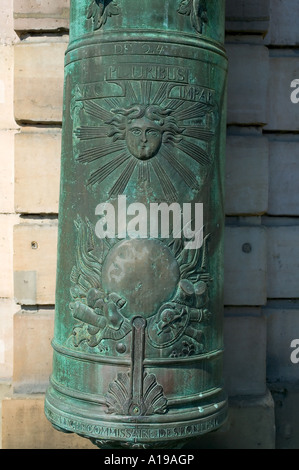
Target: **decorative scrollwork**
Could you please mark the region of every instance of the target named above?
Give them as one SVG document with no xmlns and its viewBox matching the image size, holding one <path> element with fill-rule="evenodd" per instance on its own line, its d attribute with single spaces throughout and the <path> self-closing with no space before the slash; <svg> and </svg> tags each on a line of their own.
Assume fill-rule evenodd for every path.
<svg viewBox="0 0 299 470">
<path fill-rule="evenodd" d="M 200 34 L 203 34 L 203 25 L 208 22 L 206 4 L 205 0 L 181 0 L 178 11 L 179 14 L 185 15 L 190 17 L 191 26 Z"/>
<path fill-rule="evenodd" d="M 156 316 L 152 317 L 149 321 L 148 333 L 151 344 L 157 348 L 165 348 L 171 346 L 179 340 L 185 335 L 191 339 L 193 346 L 188 355 L 195 352 L 194 344 L 196 344 L 197 352 L 202 353 L 204 350 L 204 337 L 203 326 L 209 322 L 211 312 L 207 309 L 209 285 L 212 279 L 207 269 L 207 245 L 209 234 L 204 238 L 202 249 L 190 250 L 180 249 L 181 240 L 173 240 L 172 247 L 174 253 L 177 253 L 176 257 L 180 267 L 180 278 L 175 295 L 172 299 L 161 306 Z M 171 357 L 177 357 L 175 354 Z"/>
<path fill-rule="evenodd" d="M 107 21 L 108 17 L 120 14 L 120 9 L 117 3 L 113 0 L 93 0 L 88 10 L 87 19 L 93 19 L 94 30 L 100 29 Z"/>
<path fill-rule="evenodd" d="M 116 341 L 125 337 L 131 330 L 131 323 L 122 315 L 122 308 L 126 305 L 126 300 L 114 292 L 108 293 L 103 290 L 101 281 L 102 273 L 102 264 L 108 249 L 103 240 L 99 241 L 100 245 L 100 249 L 96 250 L 92 226 L 87 218 L 85 222 L 78 216 L 75 223 L 78 233 L 76 260 L 76 264 L 73 268 L 71 274 L 70 279 L 73 285 L 70 290 L 71 295 L 73 300 L 70 304 L 70 308 L 75 319 L 80 320 L 80 324 L 75 327 L 73 331 L 73 338 L 75 346 L 79 346 L 81 342 L 86 341 L 88 345 L 93 348 L 97 346 L 104 339 L 110 339 Z"/>
</svg>

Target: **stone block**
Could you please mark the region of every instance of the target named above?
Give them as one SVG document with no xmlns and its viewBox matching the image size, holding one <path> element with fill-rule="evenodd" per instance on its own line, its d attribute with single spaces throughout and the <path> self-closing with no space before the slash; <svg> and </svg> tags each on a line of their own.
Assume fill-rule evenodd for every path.
<svg viewBox="0 0 299 470">
<path fill-rule="evenodd" d="M 228 85 L 228 107 L 227 116 L 228 124 L 236 124 L 261 125 L 267 122 L 267 99 L 268 77 L 269 68 L 268 63 L 269 54 L 267 48 L 258 44 L 252 44 L 228 43 L 226 46 L 229 62 Z"/>
<path fill-rule="evenodd" d="M 266 138 L 253 136 L 237 136 L 229 135 L 227 139 L 226 156 L 226 199 L 225 210 L 227 215 L 263 214 L 267 211 L 268 203 L 268 141 Z"/>
<path fill-rule="evenodd" d="M 15 118 L 18 121 L 33 122 L 62 122 L 63 89 L 64 67 L 64 56 L 67 44 L 66 39 L 58 37 L 50 39 L 34 39 L 22 42 L 15 46 Z"/>
<path fill-rule="evenodd" d="M 224 301 L 225 305 L 241 305 L 252 306 L 264 305 L 266 302 L 266 233 L 264 228 L 260 226 L 251 227 L 249 226 L 227 226 L 225 232 L 224 269 Z"/>
<path fill-rule="evenodd" d="M 0 382 L 0 451 L 2 448 L 2 402 L 3 398 L 6 398 L 10 396 L 11 394 L 11 386 L 9 382 L 3 382 Z"/>
<path fill-rule="evenodd" d="M 297 21 L 299 14 L 299 3 L 293 0 L 270 0 L 270 25 L 269 32 L 265 39 L 266 43 L 277 46 L 297 46 L 299 41 L 299 33 Z"/>
<path fill-rule="evenodd" d="M 6 45 L 0 44 L 0 129 L 16 129 L 17 127 L 14 119 L 13 106 L 13 97 L 14 67 L 14 47 L 11 45 Z"/>
<path fill-rule="evenodd" d="M 260 309 L 248 309 L 236 308 L 234 309 L 225 309 L 224 330 L 224 369 L 225 389 L 229 396 L 244 395 L 262 395 L 266 393 L 266 320 L 261 314 Z"/>
<path fill-rule="evenodd" d="M 0 176 L 0 213 L 14 213 L 14 137 L 15 131 L 11 130 L 7 130 L 3 131 L 0 130 L 0 165 L 1 169 Z"/>
<path fill-rule="evenodd" d="M 58 213 L 60 173 L 61 137 L 61 130 L 55 129 L 24 128 L 15 138 L 15 212 L 36 214 L 47 213 Z"/>
<path fill-rule="evenodd" d="M 272 55 L 269 60 L 270 64 L 270 68 L 269 77 L 271 77 L 269 84 L 268 99 L 268 115 L 267 124 L 264 130 L 271 131 L 299 131 L 299 122 L 298 118 L 299 104 L 296 104 L 291 101 L 291 95 L 294 90 L 290 85 L 295 79 L 299 79 L 299 64 L 297 50 L 290 50 L 278 49 L 270 51 Z"/>
<path fill-rule="evenodd" d="M 14 0 L 1 0 L 0 9 L 0 44 L 6 45 L 10 45 L 14 43 L 17 39 L 17 35 L 14 31 L 13 24 L 13 4 Z"/>
<path fill-rule="evenodd" d="M 253 33 L 264 33 L 268 30 L 269 22 L 269 0 L 252 0 L 248 2 L 248 0 L 226 0 L 226 29 L 228 32 Z"/>
<path fill-rule="evenodd" d="M 55 303 L 55 290 L 56 270 L 57 248 L 57 221 L 50 224 L 21 224 L 15 227 L 14 234 L 14 292 L 16 301 L 21 304 L 28 305 L 49 305 Z"/>
<path fill-rule="evenodd" d="M 299 246 L 298 242 L 299 236 L 299 225 L 293 226 L 283 226 L 267 227 L 268 238 L 267 261 L 268 268 L 267 285 L 267 290 L 268 298 L 278 299 L 289 298 L 298 298 L 298 282 L 299 260 Z"/>
<path fill-rule="evenodd" d="M 89 440 L 78 436 L 74 434 L 66 434 L 55 430 L 47 419 L 44 414 L 44 395 L 28 396 L 23 396 L 14 395 L 3 400 L 2 405 L 2 449 L 32 449 L 36 450 L 41 449 L 98 449 Z"/>
<path fill-rule="evenodd" d="M 270 388 L 275 404 L 276 428 L 276 449 L 284 449 L 282 450 L 291 449 L 298 450 L 299 434 L 299 411 L 298 407 L 299 397 L 299 387 L 287 383 L 283 383 L 275 386 L 271 384 Z"/>
<path fill-rule="evenodd" d="M 18 223 L 19 217 L 15 215 L 11 214 L 0 214 L 0 258 L 1 262 L 0 279 L 0 297 L 7 298 L 12 298 L 14 289 L 13 276 L 13 233 L 14 225 Z"/>
<path fill-rule="evenodd" d="M 19 306 L 11 299 L 0 299 L 0 373 L 1 381 L 11 381 L 13 370 L 13 318 L 15 313 L 19 311 Z"/>
<path fill-rule="evenodd" d="M 267 342 L 267 378 L 268 382 L 286 382 L 298 383 L 299 371 L 299 363 L 294 363 L 291 359 L 291 355 L 295 348 L 290 347 L 293 340 L 297 339 L 299 344 L 299 305 L 295 308 L 266 308 L 268 337 Z"/>
<path fill-rule="evenodd" d="M 61 29 L 69 29 L 69 14 L 70 0 L 51 0 L 51 2 L 44 0 L 14 0 L 14 27 L 16 31 L 51 31 Z"/>
<path fill-rule="evenodd" d="M 299 140 L 295 137 L 288 137 L 280 136 L 269 142 L 270 153 L 269 158 L 269 204 L 268 213 L 271 215 L 281 215 L 299 216 L 299 194 L 298 190 L 299 172 Z M 299 112 L 299 103 L 298 110 Z"/>
<path fill-rule="evenodd" d="M 268 391 L 265 396 L 259 397 L 236 397 L 229 400 L 229 410 L 227 423 L 217 431 L 204 435 L 188 444 L 184 446 L 184 449 L 242 449 L 246 450 L 267 449 L 275 449 L 275 424 L 274 403 L 270 393 Z"/>
<path fill-rule="evenodd" d="M 54 333 L 54 310 L 41 310 L 37 312 L 20 312 L 14 316 L 14 358 L 13 381 L 13 390 L 17 393 L 38 393 L 45 392 L 48 385 L 52 369 L 52 361 L 53 351 L 51 345 Z"/>
</svg>

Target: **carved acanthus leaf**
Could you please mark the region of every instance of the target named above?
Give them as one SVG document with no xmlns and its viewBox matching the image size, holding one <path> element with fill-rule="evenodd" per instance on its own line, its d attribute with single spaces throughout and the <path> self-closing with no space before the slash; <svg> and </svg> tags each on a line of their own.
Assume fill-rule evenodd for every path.
<svg viewBox="0 0 299 470">
<path fill-rule="evenodd" d="M 178 10 L 178 14 L 179 13 L 183 15 L 190 16 L 191 25 L 199 34 L 203 34 L 203 25 L 208 22 L 206 5 L 204 0 L 181 0 Z"/>
<path fill-rule="evenodd" d="M 87 17 L 88 19 L 92 19 L 94 26 L 94 30 L 98 30 L 106 23 L 108 18 L 114 15 L 119 15 L 120 11 L 118 4 L 113 0 L 93 0 L 88 10 Z"/>
<path fill-rule="evenodd" d="M 131 383 L 130 372 L 126 373 L 119 373 L 116 379 L 109 385 L 109 389 L 106 396 L 106 402 L 108 409 L 108 413 L 112 414 L 113 413 L 121 415 L 128 415 L 133 414 L 132 409 L 133 401 L 131 395 Z M 167 398 L 164 396 L 163 387 L 158 383 L 154 374 L 150 374 L 144 373 L 143 382 L 143 390 L 142 403 L 137 403 L 135 404 L 140 410 L 139 416 L 147 416 L 155 414 L 163 414 L 167 412 Z"/>
</svg>

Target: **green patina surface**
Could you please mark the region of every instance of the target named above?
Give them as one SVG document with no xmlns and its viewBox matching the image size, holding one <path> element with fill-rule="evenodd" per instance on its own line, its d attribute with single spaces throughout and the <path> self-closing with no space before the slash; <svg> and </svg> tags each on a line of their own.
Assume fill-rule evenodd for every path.
<svg viewBox="0 0 299 470">
<path fill-rule="evenodd" d="M 226 417 L 226 399 L 222 385 L 222 312 L 223 304 L 224 160 L 225 154 L 227 61 L 224 49 L 224 0 L 119 0 L 108 1 L 76 0 L 71 3 L 70 39 L 65 62 L 65 83 L 55 328 L 53 372 L 45 403 L 46 417 L 59 429 L 89 437 L 99 448 L 134 448 L 175 447 L 185 440 L 218 428 Z"/>
</svg>

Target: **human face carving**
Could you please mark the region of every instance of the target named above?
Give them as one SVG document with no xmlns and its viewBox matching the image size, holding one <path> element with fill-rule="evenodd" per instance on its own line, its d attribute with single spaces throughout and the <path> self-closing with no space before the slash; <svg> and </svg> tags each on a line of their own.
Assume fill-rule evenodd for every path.
<svg viewBox="0 0 299 470">
<path fill-rule="evenodd" d="M 145 117 L 133 120 L 130 124 L 127 125 L 126 138 L 127 145 L 129 150 L 133 156 L 140 160 L 147 160 L 155 156 L 158 152 L 161 146 L 162 140 L 162 132 L 160 127 L 152 121 Z"/>
</svg>

